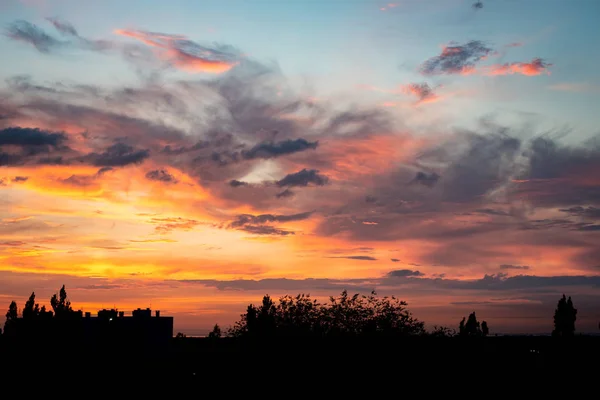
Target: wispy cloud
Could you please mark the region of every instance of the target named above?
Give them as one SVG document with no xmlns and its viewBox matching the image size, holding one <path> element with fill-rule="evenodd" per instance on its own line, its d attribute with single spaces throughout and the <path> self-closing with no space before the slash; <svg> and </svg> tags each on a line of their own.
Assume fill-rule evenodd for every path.
<svg viewBox="0 0 600 400">
<path fill-rule="evenodd" d="M 490 76 L 507 75 L 519 74 L 527 76 L 535 76 L 543 74 L 551 75 L 550 74 L 549 68 L 553 65 L 540 58 L 535 58 L 530 62 L 516 62 L 501 64 L 497 64 L 484 68 L 483 73 Z"/>
<path fill-rule="evenodd" d="M 187 72 L 195 73 L 199 72 L 212 73 L 222 73 L 229 70 L 239 63 L 240 54 L 236 52 L 229 46 L 216 45 L 211 47 L 201 45 L 190 40 L 186 36 L 143 31 L 138 30 L 118 29 L 113 32 L 119 35 L 129 37 L 137 40 L 157 50 L 156 55 L 166 62 L 177 68 Z"/>
</svg>

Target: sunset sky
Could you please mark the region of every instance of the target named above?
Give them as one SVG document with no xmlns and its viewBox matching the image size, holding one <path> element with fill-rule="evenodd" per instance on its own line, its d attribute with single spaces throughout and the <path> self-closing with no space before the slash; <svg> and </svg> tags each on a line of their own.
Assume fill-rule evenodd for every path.
<svg viewBox="0 0 600 400">
<path fill-rule="evenodd" d="M 491 333 L 550 332 L 555 305 L 563 293 L 574 297 L 579 332 L 597 332 L 600 319 L 600 91 L 599 2 L 595 0 L 482 0 L 483 7 L 473 7 L 474 0 L 398 0 L 393 3 L 369 0 L 102 0 L 0 0 L 0 306 L 16 299 L 21 309 L 32 290 L 45 305 L 63 283 L 75 308 L 93 312 L 114 306 L 125 311 L 147 306 L 175 317 L 175 331 L 202 336 L 216 323 L 229 327 L 250 302 L 258 303 L 263 295 L 309 293 L 322 301 L 342 291 L 396 295 L 429 327 L 442 324 L 456 328 L 461 318 L 474 311 L 489 324 Z"/>
</svg>

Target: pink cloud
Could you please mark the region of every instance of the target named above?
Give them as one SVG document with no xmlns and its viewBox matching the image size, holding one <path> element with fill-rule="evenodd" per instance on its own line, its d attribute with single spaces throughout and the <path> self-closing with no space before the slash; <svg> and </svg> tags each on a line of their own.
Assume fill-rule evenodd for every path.
<svg viewBox="0 0 600 400">
<path fill-rule="evenodd" d="M 536 76 L 544 73 L 550 75 L 549 68 L 553 65 L 540 58 L 535 58 L 530 62 L 517 62 L 501 64 L 497 64 L 483 68 L 484 74 L 492 76 L 505 75 L 519 74 L 527 76 Z"/>
<path fill-rule="evenodd" d="M 121 29 L 118 29 L 114 32 L 119 35 L 136 39 L 147 45 L 157 49 L 157 56 L 177 68 L 184 71 L 192 73 L 204 72 L 207 73 L 222 73 L 227 71 L 234 67 L 238 62 L 233 54 L 217 49 L 211 49 L 192 42 L 182 35 L 175 35 L 141 31 Z"/>
</svg>

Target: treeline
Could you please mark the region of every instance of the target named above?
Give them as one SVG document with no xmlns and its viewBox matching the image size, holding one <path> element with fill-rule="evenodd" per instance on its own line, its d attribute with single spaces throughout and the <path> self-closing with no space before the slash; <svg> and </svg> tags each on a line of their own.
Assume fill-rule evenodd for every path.
<svg viewBox="0 0 600 400">
<path fill-rule="evenodd" d="M 407 303 L 392 296 L 379 296 L 374 291 L 367 295 L 354 294 L 350 296 L 345 289 L 339 296 L 329 298 L 327 302 L 321 303 L 307 295 L 283 296 L 276 302 L 268 295 L 264 296 L 261 304 L 257 306 L 250 304 L 237 322 L 225 332 L 226 336 L 234 338 L 305 337 L 383 337 L 420 336 L 443 337 L 463 336 L 470 337 L 483 337 L 488 335 L 490 330 L 486 321 L 479 322 L 474 311 L 458 323 L 458 330 L 443 326 L 434 326 L 432 330 L 426 331 L 424 322 L 414 317 L 407 307 Z M 82 315 L 81 311 L 74 311 L 68 298 L 64 284 L 59 292 L 53 295 L 49 301 L 53 311 L 47 311 L 45 306 L 40 306 L 35 300 L 35 291 L 29 297 L 21 313 L 22 319 L 57 318 L 63 319 Z M 575 332 L 576 310 L 571 299 L 563 295 L 559 301 L 554 316 L 553 336 L 573 336 Z M 17 302 L 12 301 L 6 314 L 5 333 L 10 333 L 15 321 L 19 318 Z M 221 328 L 216 324 L 213 330 L 208 337 L 216 340 L 222 336 Z M 186 337 L 181 332 L 176 337 Z"/>
</svg>

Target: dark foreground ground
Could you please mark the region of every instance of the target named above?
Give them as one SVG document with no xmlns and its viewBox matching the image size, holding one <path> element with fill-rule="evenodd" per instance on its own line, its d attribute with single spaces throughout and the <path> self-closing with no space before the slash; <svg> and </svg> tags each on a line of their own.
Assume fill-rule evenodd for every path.
<svg viewBox="0 0 600 400">
<path fill-rule="evenodd" d="M 600 368 L 600 337 L 581 336 L 568 339 L 545 337 L 430 338 L 306 340 L 292 339 L 248 342 L 225 339 L 214 340 L 198 338 L 173 339 L 166 347 L 137 348 L 131 345 L 107 344 L 103 346 L 87 346 L 56 342 L 19 343 L 8 340 L 0 341 L 0 360 L 3 380 L 19 379 L 34 371 L 40 376 L 58 374 L 61 378 L 74 382 L 83 380 L 92 382 L 102 379 L 125 380 L 131 383 L 138 379 L 157 385 L 180 383 L 215 384 L 225 376 L 242 376 L 272 380 L 278 375 L 297 380 L 300 385 L 316 384 L 319 376 L 345 376 L 345 383 L 359 383 L 358 377 L 370 376 L 383 382 L 409 377 L 462 374 L 466 377 L 475 374 L 488 374 L 491 379 L 532 376 L 540 373 L 550 377 L 558 371 L 564 371 L 584 377 L 592 374 L 598 379 Z"/>
</svg>

